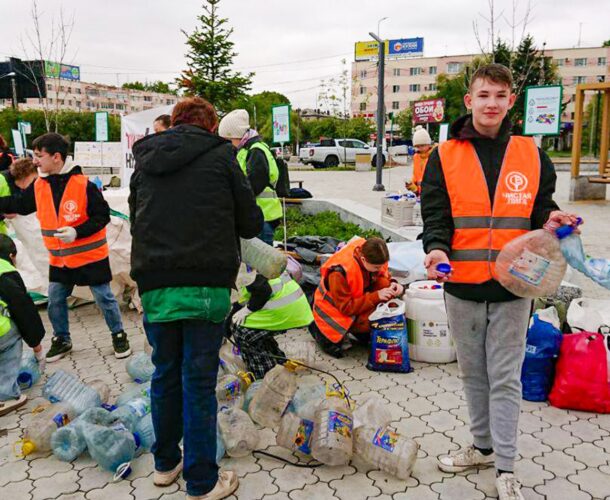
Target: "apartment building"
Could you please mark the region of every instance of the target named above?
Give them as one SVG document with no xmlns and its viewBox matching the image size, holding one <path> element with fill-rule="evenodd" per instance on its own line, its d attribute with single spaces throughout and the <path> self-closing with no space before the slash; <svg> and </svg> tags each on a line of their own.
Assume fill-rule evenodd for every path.
<svg viewBox="0 0 610 500">
<path fill-rule="evenodd" d="M 387 112 L 398 112 L 411 106 L 413 102 L 436 92 L 436 76 L 443 73 L 450 75 L 458 74 L 477 54 L 435 57 L 428 57 L 394 60 L 386 58 L 385 71 L 385 105 Z M 544 53 L 551 57 L 557 65 L 563 87 L 563 100 L 568 104 L 562 116 L 562 122 L 567 123 L 574 122 L 574 102 L 576 85 L 580 83 L 592 83 L 600 81 L 610 81 L 610 47 L 589 47 L 591 48 L 547 49 Z M 352 82 L 351 111 L 353 116 L 375 117 L 377 106 L 377 61 L 359 61 L 352 64 Z M 587 101 L 592 98 L 592 94 L 587 94 Z"/>
</svg>

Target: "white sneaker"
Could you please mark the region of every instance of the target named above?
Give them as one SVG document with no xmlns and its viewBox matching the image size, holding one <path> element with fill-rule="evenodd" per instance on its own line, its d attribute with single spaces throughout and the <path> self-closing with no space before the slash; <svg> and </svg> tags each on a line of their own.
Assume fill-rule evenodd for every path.
<svg viewBox="0 0 610 500">
<path fill-rule="evenodd" d="M 521 484 L 512 473 L 501 473 L 496 480 L 496 486 L 499 500 L 524 500 L 524 497 L 521 492 Z"/>
<path fill-rule="evenodd" d="M 231 495 L 239 487 L 238 475 L 233 471 L 221 471 L 219 474 L 219 478 L 213 490 L 204 495 L 198 496 L 192 496 L 187 494 L 187 500 L 221 500 Z"/>
<path fill-rule="evenodd" d="M 475 468 L 485 468 L 493 466 L 495 461 L 495 453 L 485 456 L 473 446 L 471 446 L 456 453 L 456 454 L 440 457 L 437 464 L 440 470 L 451 473 L 461 472 L 462 471 Z"/>
</svg>

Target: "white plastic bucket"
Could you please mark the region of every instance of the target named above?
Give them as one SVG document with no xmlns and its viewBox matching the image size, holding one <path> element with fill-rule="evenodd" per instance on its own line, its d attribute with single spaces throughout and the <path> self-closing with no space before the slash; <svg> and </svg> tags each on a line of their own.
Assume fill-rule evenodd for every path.
<svg viewBox="0 0 610 500">
<path fill-rule="evenodd" d="M 406 306 L 406 311 L 410 358 L 415 361 L 434 363 L 449 363 L 456 360 L 456 353 L 449 329 L 444 300 L 443 286 L 434 281 L 419 281 L 410 284 L 405 294 L 404 299 Z"/>
</svg>

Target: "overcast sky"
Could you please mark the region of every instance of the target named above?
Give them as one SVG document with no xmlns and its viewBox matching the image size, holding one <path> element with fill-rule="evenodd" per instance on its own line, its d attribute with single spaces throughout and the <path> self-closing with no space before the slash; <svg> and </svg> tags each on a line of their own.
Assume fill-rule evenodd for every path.
<svg viewBox="0 0 610 500">
<path fill-rule="evenodd" d="M 220 5 L 220 14 L 228 19 L 234 30 L 232 39 L 239 54 L 234 61 L 237 69 L 255 72 L 253 91 L 276 90 L 288 96 L 296 107 L 315 107 L 320 79 L 340 75 L 342 57 L 352 63 L 354 41 L 367 40 L 369 31 L 376 31 L 378 19 L 388 17 L 381 25 L 381 36 L 387 38 L 424 37 L 424 56 L 471 53 L 479 51 L 472 27 L 473 20 L 478 20 L 484 33 L 489 25 L 480 16 L 489 16 L 488 0 L 307 0 L 223 0 Z M 138 79 L 172 81 L 185 66 L 185 38 L 181 30 L 191 32 L 198 23 L 196 17 L 201 14 L 202 0 L 38 0 L 46 19 L 58 14 L 60 7 L 76 19 L 67 61 L 80 66 L 82 80 L 118 84 Z M 532 0 L 533 9 L 528 29 L 540 46 L 545 40 L 548 48 L 577 47 L 580 23 L 582 23 L 581 46 L 598 46 L 610 37 L 610 0 Z M 25 55 L 20 40 L 32 26 L 29 0 L 0 0 L 0 58 Z M 512 18 L 513 0 L 495 0 L 497 14 Z M 511 30 L 502 18 L 498 20 L 500 35 L 510 39 Z M 518 17 L 523 16 L 526 0 L 519 0 Z"/>
</svg>

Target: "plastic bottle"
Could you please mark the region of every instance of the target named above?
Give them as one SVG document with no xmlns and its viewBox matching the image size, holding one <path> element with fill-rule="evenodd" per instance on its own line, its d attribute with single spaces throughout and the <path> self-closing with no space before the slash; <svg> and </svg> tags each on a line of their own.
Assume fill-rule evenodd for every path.
<svg viewBox="0 0 610 500">
<path fill-rule="evenodd" d="M 400 435 L 387 427 L 376 428 L 364 426 L 355 430 L 354 452 L 367 463 L 402 480 L 406 480 L 410 477 L 412 469 L 416 460 L 419 447 L 416 441 Z"/>
<path fill-rule="evenodd" d="M 216 387 L 216 396 L 219 407 L 226 406 L 242 408 L 244 403 L 244 394 L 245 392 L 244 385 L 241 380 L 237 375 L 229 374 L 220 376 L 218 379 Z"/>
<path fill-rule="evenodd" d="M 143 397 L 133 399 L 115 409 L 112 413 L 114 419 L 124 424 L 130 431 L 134 431 L 139 421 L 151 412 L 150 399 Z"/>
<path fill-rule="evenodd" d="M 311 443 L 314 427 L 314 421 L 300 417 L 292 412 L 288 411 L 284 415 L 281 420 L 280 426 L 276 438 L 277 444 L 292 451 L 298 451 L 306 455 L 311 455 Z"/>
<path fill-rule="evenodd" d="M 495 272 L 500 282 L 507 290 L 520 297 L 534 298 L 553 295 L 559 287 L 566 271 L 567 263 L 561 250 L 560 240 L 568 236 L 574 229 L 570 226 L 563 226 L 555 231 L 541 229 L 529 232 L 507 243 L 498 255 L 495 265 Z"/>
<path fill-rule="evenodd" d="M 96 381 L 92 382 L 88 385 L 83 383 L 74 375 L 66 372 L 62 370 L 58 370 L 49 378 L 43 389 L 43 396 L 52 402 L 66 401 L 70 403 L 78 416 L 89 408 L 99 406 L 107 400 L 109 392 L 108 385 L 100 381 Z"/>
<path fill-rule="evenodd" d="M 51 448 L 51 438 L 54 432 L 58 429 L 67 425 L 76 417 L 75 411 L 71 404 L 64 402 L 53 404 L 34 417 L 26 429 L 22 443 L 22 454 L 26 456 L 36 451 L 40 452 L 49 451 Z"/>
<path fill-rule="evenodd" d="M 385 427 L 391 422 L 392 416 L 387 406 L 387 405 L 381 397 L 375 394 L 372 394 L 367 397 L 360 399 L 353 413 L 354 430 L 365 425 L 374 428 Z"/>
<path fill-rule="evenodd" d="M 244 411 L 248 412 L 252 399 L 254 395 L 262 385 L 263 381 L 264 380 L 260 379 L 254 381 L 248 388 L 245 395 L 243 407 Z"/>
<path fill-rule="evenodd" d="M 570 266 L 584 274 L 595 282 L 604 287 L 610 290 L 610 259 L 593 258 L 585 254 L 580 235 L 572 233 L 561 239 L 560 244 L 562 253 Z"/>
<path fill-rule="evenodd" d="M 301 417 L 304 418 L 314 419 L 314 415 L 309 415 L 312 407 L 314 409 L 313 413 L 315 414 L 315 408 L 325 399 L 326 393 L 326 388 L 324 384 L 318 380 L 307 383 L 300 383 L 289 405 L 289 410 Z"/>
<path fill-rule="evenodd" d="M 152 421 L 152 414 L 148 413 L 138 421 L 134 433 L 135 438 L 136 436 L 136 441 L 139 441 L 139 447 L 146 451 L 150 451 L 155 441 L 155 436 L 154 429 Z"/>
<path fill-rule="evenodd" d="M 257 238 L 248 239 L 241 239 L 241 253 L 243 262 L 253 268 L 268 279 L 273 279 L 280 276 L 287 266 L 287 258 L 285 254 L 265 243 L 261 240 Z"/>
<path fill-rule="evenodd" d="M 150 382 L 147 382 L 139 386 L 129 389 L 122 394 L 117 398 L 116 405 L 121 406 L 131 400 L 143 397 L 150 399 Z"/>
<path fill-rule="evenodd" d="M 249 414 L 255 422 L 264 427 L 272 428 L 278 425 L 285 410 L 296 391 L 297 384 L 296 379 L 296 375 L 293 370 L 280 365 L 276 365 L 264 377 L 262 386 L 254 395 L 249 407 Z"/>
<path fill-rule="evenodd" d="M 140 352 L 130 358 L 126 363 L 126 370 L 127 372 L 135 382 L 140 384 L 151 380 L 153 374 L 155 369 L 150 356 L 144 352 Z"/>
<path fill-rule="evenodd" d="M 226 453 L 232 457 L 244 457 L 254 450 L 258 444 L 259 440 L 259 433 L 247 413 L 240 409 L 235 407 L 231 408 L 226 407 L 222 407 L 218 414 L 218 425 L 222 439 L 226 449 Z"/>
<path fill-rule="evenodd" d="M 248 372 L 246 365 L 241 356 L 241 352 L 239 347 L 227 341 L 221 347 L 219 354 L 221 367 L 222 367 L 225 373 L 239 374 L 237 372 Z"/>
<path fill-rule="evenodd" d="M 136 448 L 136 444 L 134 436 L 124 425 L 120 424 L 108 427 L 93 424 L 85 427 L 83 431 L 84 436 L 88 449 L 90 455 L 102 468 L 115 473 L 120 465 L 131 461 L 135 454 Z"/>
<path fill-rule="evenodd" d="M 27 350 L 22 357 L 17 381 L 21 390 L 25 390 L 28 389 L 38 382 L 41 376 L 39 365 L 32 350 Z"/>
<path fill-rule="evenodd" d="M 326 399 L 318 406 L 311 445 L 312 455 L 315 459 L 327 465 L 334 466 L 347 464 L 352 456 L 353 436 L 353 427 L 352 412 L 344 398 L 332 395 Z"/>
</svg>

